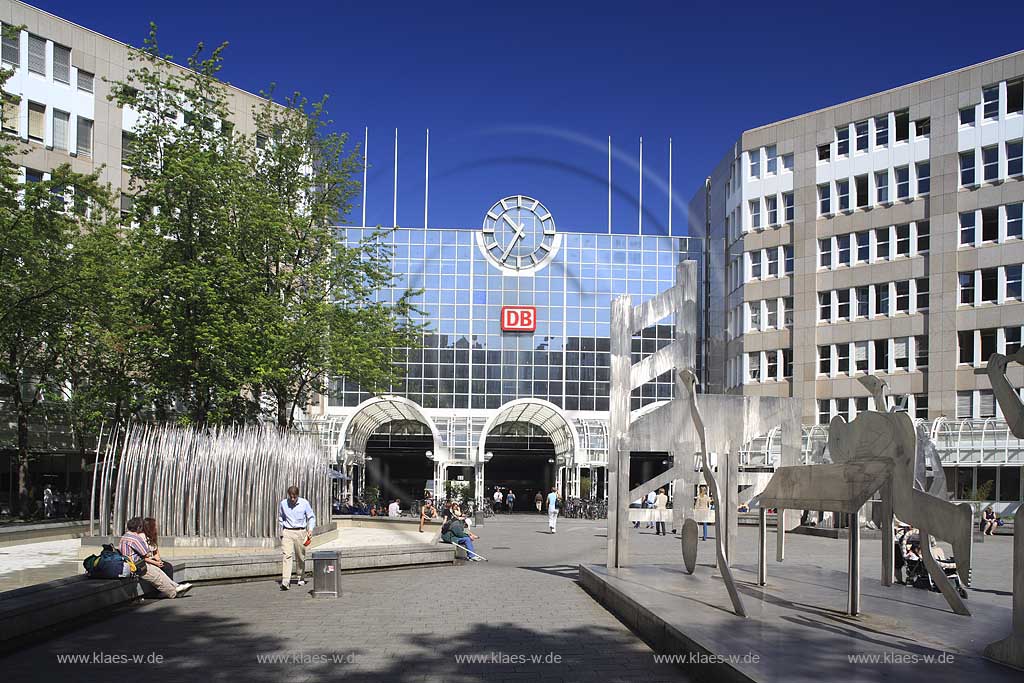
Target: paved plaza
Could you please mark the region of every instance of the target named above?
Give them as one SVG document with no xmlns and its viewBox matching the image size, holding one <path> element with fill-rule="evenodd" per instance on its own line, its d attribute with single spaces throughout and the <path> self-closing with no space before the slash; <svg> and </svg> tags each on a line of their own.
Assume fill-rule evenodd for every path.
<svg viewBox="0 0 1024 683">
<path fill-rule="evenodd" d="M 675 681 L 687 679 L 675 665 L 656 663 L 651 649 L 587 594 L 576 582 L 578 564 L 605 562 L 606 522 L 561 519 L 557 536 L 546 534 L 546 517 L 526 515 L 488 520 L 480 530 L 478 549 L 490 562 L 344 575 L 344 596 L 337 600 L 312 600 L 303 590 L 280 591 L 271 581 L 197 586 L 186 598 L 170 601 L 149 600 L 20 651 L 1 660 L 6 680 L 96 681 L 113 679 L 291 681 L 317 680 L 456 681 Z M 976 569 L 971 601 L 1010 602 L 1009 561 L 1012 539 L 1007 537 L 976 544 Z M 788 540 L 790 562 L 833 570 L 845 570 L 845 541 L 791 535 Z M 632 533 L 634 554 L 637 563 L 680 563 L 680 541 L 643 528 Z M 737 563 L 754 562 L 756 529 L 741 527 Z M 864 575 L 877 573 L 880 541 L 864 540 Z M 711 541 L 701 544 L 699 562 L 709 564 L 714 548 Z M 144 663 L 100 663 L 117 656 L 141 656 Z M 87 661 L 61 662 L 73 655 Z M 771 562 L 769 573 L 785 569 Z"/>
</svg>

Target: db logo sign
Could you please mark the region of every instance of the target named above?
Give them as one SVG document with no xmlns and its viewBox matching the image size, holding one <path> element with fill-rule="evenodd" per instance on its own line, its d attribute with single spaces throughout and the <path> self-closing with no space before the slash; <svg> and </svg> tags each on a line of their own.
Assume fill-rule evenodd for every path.
<svg viewBox="0 0 1024 683">
<path fill-rule="evenodd" d="M 501 328 L 503 331 L 518 332 L 531 332 L 536 330 L 536 311 L 535 307 L 529 306 L 504 306 L 501 310 Z"/>
</svg>

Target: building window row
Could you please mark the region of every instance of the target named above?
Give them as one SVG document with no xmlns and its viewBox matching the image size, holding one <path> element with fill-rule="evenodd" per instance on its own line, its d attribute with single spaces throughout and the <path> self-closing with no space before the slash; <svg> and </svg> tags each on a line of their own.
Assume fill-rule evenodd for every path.
<svg viewBox="0 0 1024 683">
<path fill-rule="evenodd" d="M 30 33 L 21 32 L 17 35 L 9 37 L 5 35 L 2 39 L 2 48 L 0 48 L 0 59 L 5 67 L 17 69 L 21 67 L 21 33 L 27 36 L 27 66 L 29 73 L 44 77 L 48 77 L 47 60 L 47 42 L 52 42 L 52 53 L 50 74 L 54 82 L 71 86 L 72 80 L 71 48 Z M 75 86 L 80 90 L 90 93 L 94 92 L 94 74 L 76 68 Z"/>
<path fill-rule="evenodd" d="M 996 403 L 992 390 L 979 390 L 957 391 L 956 419 L 983 419 L 1001 417 L 1001 414 Z"/>
<path fill-rule="evenodd" d="M 837 213 L 850 213 L 857 209 L 869 209 L 875 206 L 891 204 L 895 201 L 907 201 L 930 193 L 930 161 L 924 161 L 910 165 L 906 165 L 822 183 L 817 185 L 818 213 L 819 217 L 829 217 Z"/>
<path fill-rule="evenodd" d="M 998 121 L 1003 115 L 1024 114 L 1024 79 L 1018 78 L 1004 82 L 992 84 L 982 88 L 982 100 L 980 104 L 966 107 L 959 110 L 959 123 L 961 127 L 975 127 L 979 112 L 983 121 Z M 1001 104 L 1005 100 L 1005 108 Z M 1005 97 L 1003 88 L 1005 83 Z"/>
<path fill-rule="evenodd" d="M 793 154 L 778 155 L 776 144 L 764 147 L 748 151 L 749 177 L 753 179 L 773 176 L 783 172 L 793 172 Z"/>
<path fill-rule="evenodd" d="M 793 373 L 792 350 L 791 348 L 755 352 L 748 352 L 741 357 L 744 362 L 744 384 L 764 383 L 785 381 L 791 379 Z"/>
<path fill-rule="evenodd" d="M 818 146 L 817 158 L 819 163 L 825 163 L 837 158 L 849 157 L 853 153 L 867 153 L 876 149 L 889 147 L 890 143 L 900 143 L 930 137 L 930 118 L 923 118 L 911 122 L 908 109 L 904 109 L 836 127 L 833 141 Z"/>
<path fill-rule="evenodd" d="M 929 291 L 927 278 L 915 279 L 818 292 L 818 323 L 829 323 L 915 313 L 927 310 L 929 305 Z"/>
<path fill-rule="evenodd" d="M 818 270 L 835 270 L 844 266 L 849 267 L 859 264 L 874 263 L 894 260 L 899 257 L 912 257 L 930 250 L 930 225 L 928 221 L 918 221 L 905 224 L 901 224 L 837 235 L 831 237 L 818 239 Z"/>
<path fill-rule="evenodd" d="M 995 353 L 1010 355 L 1018 352 L 1021 348 L 1022 330 L 1021 325 L 1003 328 L 991 328 L 972 330 L 961 330 L 957 332 L 958 350 L 958 364 L 978 367 L 987 364 L 989 358 Z"/>
<path fill-rule="evenodd" d="M 818 399 L 818 424 L 828 425 L 833 417 L 841 416 L 849 422 L 855 419 L 858 414 L 871 410 L 879 410 L 870 397 L 853 397 L 849 398 Z M 928 419 L 928 399 L 927 394 L 911 394 L 891 397 L 893 407 L 898 411 L 907 412 L 916 419 Z"/>
<path fill-rule="evenodd" d="M 910 372 L 927 369 L 928 363 L 928 336 L 909 336 L 818 346 L 818 376 L 823 377 L 855 376 L 859 374 L 890 373 L 899 371 Z"/>
<path fill-rule="evenodd" d="M 42 144 L 56 150 L 88 157 L 92 155 L 93 143 L 93 120 L 79 116 L 74 117 L 75 123 L 74 139 L 72 139 L 72 115 L 68 112 L 28 100 L 22 100 L 27 111 L 26 128 L 22 133 L 21 126 L 21 104 L 10 97 L 5 97 L 3 103 L 3 117 L 2 128 L 4 133 Z M 49 117 L 50 123 L 50 133 L 47 137 L 47 121 Z"/>
<path fill-rule="evenodd" d="M 960 186 L 966 188 L 975 188 L 984 183 L 994 183 L 1024 176 L 1024 141 L 1017 139 L 1008 141 L 1000 145 L 999 143 L 961 152 L 959 156 L 959 176 Z"/>
<path fill-rule="evenodd" d="M 753 199 L 748 201 L 748 223 L 750 231 L 778 227 L 785 224 L 792 224 L 795 217 L 794 193 L 786 192 Z M 736 230 L 736 224 L 727 218 L 727 231 L 731 237 Z"/>
<path fill-rule="evenodd" d="M 757 332 L 784 329 L 793 329 L 793 297 L 780 297 L 758 301 L 745 302 L 742 309 L 744 313 L 742 332 Z"/>
<path fill-rule="evenodd" d="M 999 304 L 1009 301 L 1021 301 L 1022 265 L 1010 265 L 966 271 L 959 271 L 958 276 L 958 301 L 961 306 L 975 306 L 983 304 Z"/>
<path fill-rule="evenodd" d="M 745 282 L 769 279 L 793 274 L 794 256 L 792 245 L 781 245 L 779 246 L 745 252 L 744 257 L 746 272 Z"/>
<path fill-rule="evenodd" d="M 1024 203 L 1016 203 L 999 206 L 991 207 L 959 213 L 959 245 L 969 247 L 978 246 L 988 243 L 1001 243 L 1011 240 L 1022 238 L 1022 212 L 1024 212 Z"/>
</svg>

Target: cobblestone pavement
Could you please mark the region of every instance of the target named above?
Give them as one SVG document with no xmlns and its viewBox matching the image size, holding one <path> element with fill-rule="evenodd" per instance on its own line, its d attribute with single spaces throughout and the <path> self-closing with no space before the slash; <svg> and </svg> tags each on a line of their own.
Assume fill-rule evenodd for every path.
<svg viewBox="0 0 1024 683">
<path fill-rule="evenodd" d="M 606 522 L 560 519 L 557 535 L 549 535 L 542 515 L 519 515 L 489 520 L 480 528 L 478 549 L 490 562 L 344 575 L 342 599 L 314 600 L 301 590 L 281 591 L 270 581 L 196 587 L 186 598 L 170 601 L 148 601 L 1 659 L 4 681 L 53 680 L 68 681 L 131 680 L 293 681 L 317 680 L 452 681 L 674 681 L 686 679 L 677 667 L 653 662 L 652 651 L 575 583 L 578 563 L 605 563 Z M 998 538 L 976 545 L 975 589 L 970 600 L 1010 602 L 1009 560 L 1012 538 Z M 846 541 L 789 536 L 787 560 L 846 571 Z M 633 533 L 634 562 L 677 563 L 680 559 L 679 538 L 657 536 L 643 527 Z M 736 562 L 752 566 L 756 557 L 756 529 L 741 527 Z M 120 664 L 91 663 L 95 655 L 162 656 L 162 663 Z M 862 566 L 865 577 L 876 574 L 880 541 L 865 539 Z M 711 562 L 713 543 L 700 543 L 699 563 Z M 90 663 L 60 663 L 57 657 L 84 654 Z M 768 574 L 784 570 L 771 562 Z M 470 655 L 483 661 L 464 661 Z"/>
</svg>

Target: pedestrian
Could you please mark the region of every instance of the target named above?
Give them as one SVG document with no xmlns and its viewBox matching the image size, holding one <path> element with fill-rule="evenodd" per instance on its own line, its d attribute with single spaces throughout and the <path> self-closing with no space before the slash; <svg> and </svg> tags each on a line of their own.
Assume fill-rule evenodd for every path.
<svg viewBox="0 0 1024 683">
<path fill-rule="evenodd" d="M 298 487 L 293 485 L 287 489 L 287 497 L 279 503 L 279 519 L 283 557 L 281 590 L 288 590 L 291 581 L 293 561 L 298 565 L 298 586 L 305 585 L 305 550 L 311 541 L 316 522 L 315 514 L 308 500 L 300 497 Z"/>
<path fill-rule="evenodd" d="M 463 520 L 453 519 L 442 533 L 442 542 L 461 545 L 469 551 L 469 561 L 481 561 L 481 557 L 475 553 L 474 541 L 479 539 L 479 537 L 466 529 Z"/>
<path fill-rule="evenodd" d="M 549 529 L 551 534 L 555 534 L 557 521 L 558 512 L 561 506 L 561 500 L 556 491 L 556 487 L 553 486 L 547 497 L 547 504 L 549 524 Z"/>
<path fill-rule="evenodd" d="M 634 501 L 629 505 L 630 508 L 641 509 L 645 507 L 646 498 L 642 496 L 641 497 Z M 633 528 L 640 528 L 640 520 L 638 519 L 633 521 Z"/>
<path fill-rule="evenodd" d="M 544 498 L 542 492 L 538 491 L 535 496 L 535 506 L 538 513 L 542 513 L 543 502 Z"/>
<path fill-rule="evenodd" d="M 499 487 L 495 487 L 493 495 L 493 504 L 494 512 L 498 512 L 501 508 L 503 499 L 503 495 Z"/>
<path fill-rule="evenodd" d="M 653 509 L 655 505 L 656 499 L 656 492 L 652 490 L 647 494 L 645 502 L 646 502 L 646 508 Z M 646 527 L 647 528 L 653 528 L 654 526 L 653 521 L 648 521 Z"/>
<path fill-rule="evenodd" d="M 48 483 L 45 487 L 43 494 L 44 514 L 46 518 L 52 518 L 54 515 L 54 499 L 52 490 Z"/>
<path fill-rule="evenodd" d="M 133 517 L 126 523 L 126 530 L 119 543 L 119 550 L 123 556 L 134 563 L 137 568 L 137 574 L 142 581 L 154 589 L 162 596 L 169 599 L 173 599 L 191 588 L 191 584 L 176 584 L 162 571 L 159 561 L 152 558 L 152 552 L 144 532 L 144 521 L 142 517 Z"/>
<path fill-rule="evenodd" d="M 513 511 L 516 497 L 513 491 L 510 488 L 505 498 L 505 503 L 507 511 L 510 515 Z"/>
<path fill-rule="evenodd" d="M 695 500 L 694 509 L 694 515 L 695 521 L 702 524 L 703 530 L 702 540 L 707 540 L 708 522 L 711 521 L 711 506 L 712 500 L 708 493 L 708 486 L 702 483 L 698 488 L 698 493 Z"/>
<path fill-rule="evenodd" d="M 389 504 L 388 509 L 388 518 L 397 518 L 401 516 L 400 499 L 396 498 L 393 502 Z"/>
<path fill-rule="evenodd" d="M 424 502 L 420 509 L 420 519 L 419 530 L 420 534 L 424 531 L 423 527 L 427 520 L 434 519 L 438 516 L 438 512 L 434 506 L 432 498 L 428 497 Z"/>
<path fill-rule="evenodd" d="M 664 516 L 667 511 L 668 498 L 663 487 L 658 490 L 655 500 L 656 528 L 656 535 L 666 535 L 665 528 Z"/>
<path fill-rule="evenodd" d="M 159 534 L 157 520 L 151 517 L 147 517 L 143 519 L 143 534 L 152 553 L 146 559 L 147 562 L 159 568 L 176 586 L 178 596 L 192 587 L 190 583 L 180 583 L 174 582 L 174 568 L 171 563 L 163 560 L 160 555 L 159 546 Z"/>
</svg>

